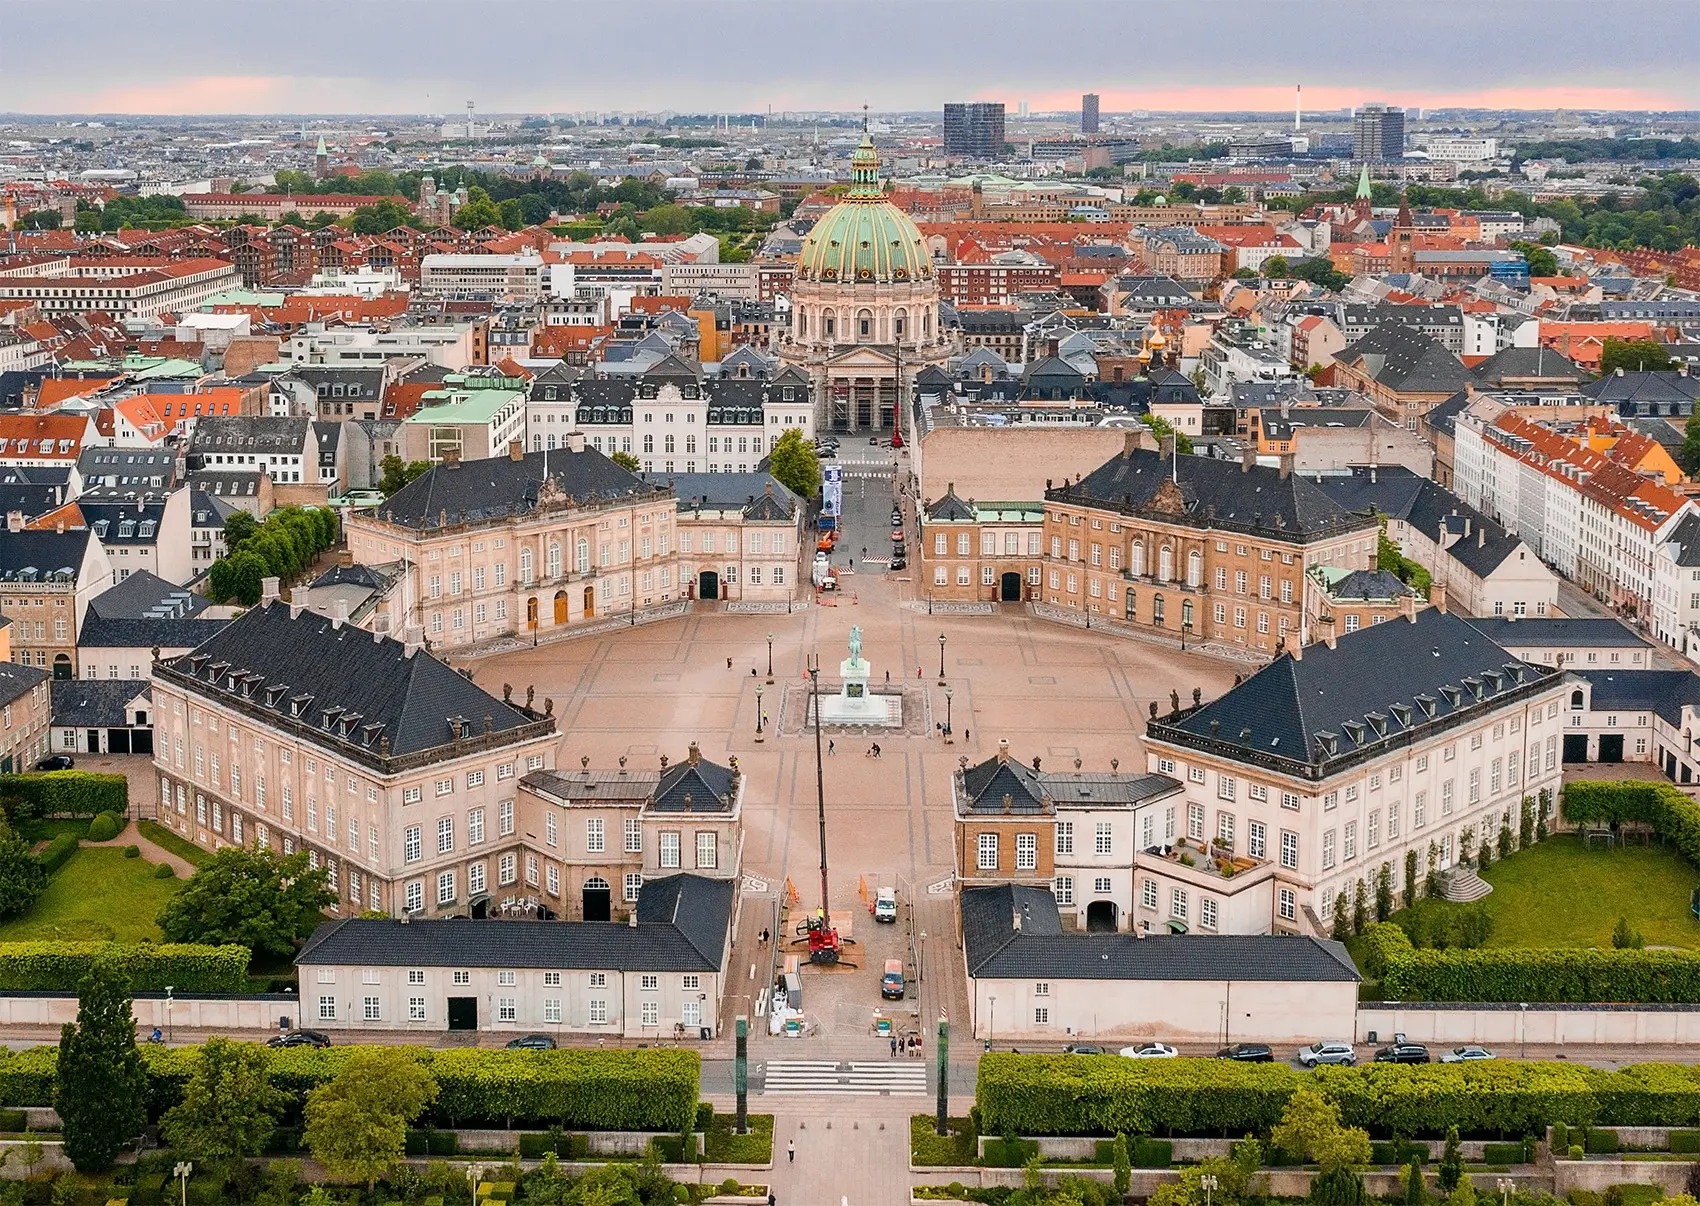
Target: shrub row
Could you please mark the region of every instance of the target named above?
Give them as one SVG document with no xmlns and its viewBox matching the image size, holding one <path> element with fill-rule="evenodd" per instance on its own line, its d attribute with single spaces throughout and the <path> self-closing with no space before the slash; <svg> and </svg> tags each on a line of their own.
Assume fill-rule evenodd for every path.
<svg viewBox="0 0 1700 1206">
<path fill-rule="evenodd" d="M 1700 1068 L 1669 1064 L 1644 1064 L 1609 1070 L 1552 1062 L 1495 1061 L 1491 1063 L 1323 1067 L 1306 1074 L 1282 1064 L 1251 1065 L 1218 1060 L 1130 1061 L 1119 1057 L 992 1054 L 981 1058 L 977 1093 L 985 1131 L 1029 1135 L 1112 1135 L 1116 1133 L 1209 1136 L 1265 1133 L 1278 1122 L 1291 1092 L 1310 1082 L 1339 1107 L 1343 1121 L 1383 1138 L 1392 1135 L 1440 1137 L 1454 1124 L 1466 1135 L 1503 1137 L 1542 1134 L 1550 1123 L 1577 1126 L 1700 1126 Z"/>
<path fill-rule="evenodd" d="M 129 944 L 94 941 L 30 941 L 0 944 L 0 991 L 74 991 L 96 961 L 111 961 L 127 971 L 132 991 L 163 991 L 169 984 L 182 993 L 244 992 L 251 951 L 239 945 L 216 946 L 188 944 Z"/>
<path fill-rule="evenodd" d="M 1366 974 L 1380 978 L 1383 999 L 1401 1001 L 1570 1002 L 1685 1002 L 1700 1000 L 1700 951 L 1534 948 L 1416 949 L 1399 926 L 1380 922 L 1366 928 L 1361 951 Z M 1577 786 L 1631 786 L 1582 784 Z"/>
<path fill-rule="evenodd" d="M 440 1091 L 427 1120 L 433 1125 L 555 1125 L 590 1130 L 636 1130 L 678 1132 L 696 1117 L 700 1060 L 695 1052 L 680 1050 L 593 1051 L 587 1050 L 523 1051 L 467 1049 L 439 1050 L 416 1048 L 416 1056 L 431 1069 Z M 266 1049 L 271 1081 L 293 1102 L 285 1118 L 297 1117 L 310 1090 L 335 1078 L 358 1047 Z M 0 1054 L 0 1104 L 11 1106 L 49 1105 L 52 1099 L 58 1048 L 45 1046 Z M 141 1053 L 149 1075 L 149 1110 L 156 1117 L 179 1100 L 199 1049 L 144 1046 Z"/>
<path fill-rule="evenodd" d="M 51 875 L 58 871 L 78 849 L 79 839 L 74 833 L 60 833 L 50 840 L 37 856 L 46 873 Z"/>
<path fill-rule="evenodd" d="M 91 817 L 108 810 L 124 817 L 128 807 L 128 782 L 124 775 L 67 770 L 48 772 L 0 775 L 0 805 L 9 819 L 16 820 L 50 816 Z"/>
</svg>

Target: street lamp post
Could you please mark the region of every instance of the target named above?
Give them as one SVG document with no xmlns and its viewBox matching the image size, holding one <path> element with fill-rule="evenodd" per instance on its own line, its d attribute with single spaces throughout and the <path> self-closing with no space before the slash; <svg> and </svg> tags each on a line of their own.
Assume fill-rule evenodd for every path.
<svg viewBox="0 0 1700 1206">
<path fill-rule="evenodd" d="M 947 717 L 944 729 L 944 737 L 947 744 L 953 741 L 951 717 L 951 707 L 953 692 L 952 688 L 948 685 L 943 688 L 947 706 Z"/>
<path fill-rule="evenodd" d="M 991 994 L 988 998 L 989 1006 L 987 1036 L 985 1040 L 985 1051 L 990 1052 L 992 1048 L 993 1037 L 995 1033 L 995 1014 L 996 996 Z"/>
<path fill-rule="evenodd" d="M 939 636 L 940 656 L 939 685 L 944 686 L 946 681 L 945 672 L 945 653 L 947 637 L 942 632 Z"/>
<path fill-rule="evenodd" d="M 183 1205 L 186 1206 L 186 1189 L 187 1181 L 193 1170 L 193 1163 L 188 1161 L 182 1161 L 175 1164 L 174 1174 L 180 1181 L 180 1199 Z"/>
<path fill-rule="evenodd" d="M 165 1009 L 166 1030 L 168 1042 L 172 1036 L 172 1009 L 174 985 L 166 985 L 167 999 Z"/>
<path fill-rule="evenodd" d="M 768 655 L 767 666 L 767 683 L 771 684 L 775 682 L 772 657 L 772 651 L 774 636 L 771 631 L 767 633 L 767 651 Z"/>
<path fill-rule="evenodd" d="M 1206 1175 L 1201 1177 L 1199 1182 L 1200 1186 L 1206 1192 L 1206 1206 L 1210 1206 L 1211 1195 L 1215 1190 L 1219 1188 L 1219 1182 L 1217 1177 L 1213 1175 Z"/>
<path fill-rule="evenodd" d="M 471 1203 L 476 1206 L 478 1193 L 478 1188 L 482 1171 L 481 1165 L 474 1163 L 467 1168 L 466 1173 L 471 1191 Z"/>
<path fill-rule="evenodd" d="M 756 709 L 756 725 L 755 740 L 758 744 L 764 741 L 763 728 L 763 685 L 759 683 L 755 687 Z"/>
<path fill-rule="evenodd" d="M 1509 1194 L 1515 1186 L 1515 1182 L 1511 1179 L 1502 1177 L 1497 1180 L 1497 1188 L 1501 1191 L 1502 1197 L 1502 1206 L 1508 1206 Z"/>
</svg>

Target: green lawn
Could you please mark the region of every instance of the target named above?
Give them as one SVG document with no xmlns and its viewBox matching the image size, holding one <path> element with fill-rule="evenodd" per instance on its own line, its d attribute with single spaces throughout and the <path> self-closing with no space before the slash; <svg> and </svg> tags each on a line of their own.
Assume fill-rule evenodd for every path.
<svg viewBox="0 0 1700 1206">
<path fill-rule="evenodd" d="M 1620 916 L 1626 918 L 1650 946 L 1700 948 L 1700 924 L 1689 913 L 1690 893 L 1700 881 L 1700 874 L 1675 852 L 1657 845 L 1585 849 L 1575 837 L 1561 834 L 1493 864 L 1484 878 L 1495 888 L 1481 903 L 1493 917 L 1494 929 L 1488 947 L 1610 947 L 1612 932 Z M 1450 911 L 1470 907 L 1425 900 L 1416 907 L 1423 910 Z"/>
<path fill-rule="evenodd" d="M 0 942 L 46 939 L 83 940 L 158 941 L 162 935 L 153 921 L 161 907 L 184 883 L 183 879 L 153 879 L 154 865 L 142 858 L 125 859 L 120 847 L 81 847 L 52 878 L 40 900 L 25 916 L 0 924 Z"/>
<path fill-rule="evenodd" d="M 71 833 L 80 838 L 86 836 L 92 818 L 37 818 L 18 822 L 16 826 L 17 832 L 30 843 L 48 841 L 62 833 Z"/>
</svg>

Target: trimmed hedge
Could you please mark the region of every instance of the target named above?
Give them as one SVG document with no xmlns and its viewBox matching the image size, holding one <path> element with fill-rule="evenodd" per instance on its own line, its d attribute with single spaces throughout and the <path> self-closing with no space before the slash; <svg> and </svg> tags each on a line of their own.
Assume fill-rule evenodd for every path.
<svg viewBox="0 0 1700 1206">
<path fill-rule="evenodd" d="M 678 1132 L 695 1119 L 699 1090 L 699 1058 L 694 1051 L 674 1049 L 525 1051 L 409 1048 L 437 1079 L 440 1092 L 426 1121 L 435 1126 L 495 1124 L 556 1125 L 586 1130 L 630 1130 Z M 284 1121 L 298 1117 L 308 1091 L 335 1078 L 359 1047 L 265 1049 L 272 1084 L 286 1093 L 291 1102 Z M 58 1048 L 43 1046 L 0 1054 L 0 1106 L 51 1105 Z M 155 1118 L 180 1100 L 199 1048 L 144 1045 L 140 1051 L 149 1076 L 148 1109 Z"/>
<path fill-rule="evenodd" d="M 454 1131 L 418 1130 L 408 1130 L 405 1139 L 405 1154 L 409 1156 L 452 1156 L 458 1153 L 458 1136 Z"/>
<path fill-rule="evenodd" d="M 109 811 L 124 817 L 128 808 L 128 781 L 124 775 L 65 770 L 0 776 L 0 807 L 11 820 L 51 816 L 90 817 Z"/>
<path fill-rule="evenodd" d="M 1130 1061 L 1117 1057 L 992 1054 L 981 1057 L 977 1097 L 985 1131 L 1033 1136 L 1139 1134 L 1225 1136 L 1264 1133 L 1279 1120 L 1290 1094 L 1301 1084 L 1313 1084 L 1339 1108 L 1344 1124 L 1366 1128 L 1375 1136 L 1443 1136 L 1450 1125 L 1467 1135 L 1501 1137 L 1543 1134 L 1550 1123 L 1571 1126 L 1700 1126 L 1700 1068 L 1671 1064 L 1643 1064 L 1609 1071 L 1558 1062 L 1497 1061 L 1465 1064 L 1330 1066 L 1303 1073 L 1283 1064 L 1253 1065 L 1214 1060 Z"/>
<path fill-rule="evenodd" d="M 244 992 L 251 953 L 246 947 L 181 944 L 129 944 L 95 941 L 31 941 L 0 944 L 0 991 L 74 991 L 96 961 L 114 961 L 128 973 L 132 991 L 163 991 L 168 984 L 185 993 Z"/>
<path fill-rule="evenodd" d="M 37 857 L 47 874 L 51 875 L 62 867 L 78 849 L 79 839 L 74 833 L 61 833 L 50 840 Z"/>
<path fill-rule="evenodd" d="M 1672 1153 L 1681 1154 L 1693 1154 L 1700 1153 L 1700 1131 L 1672 1131 L 1669 1135 L 1669 1149 Z"/>
<path fill-rule="evenodd" d="M 1491 1165 L 1510 1165 L 1532 1163 L 1535 1158 L 1535 1140 L 1525 1139 L 1519 1142 L 1484 1143 L 1483 1148 L 1483 1163 Z"/>
<path fill-rule="evenodd" d="M 1375 922 L 1365 928 L 1362 937 L 1362 959 L 1364 972 L 1370 977 L 1379 979 L 1385 975 L 1388 965 L 1410 953 L 1416 949 L 1403 929 L 1393 922 Z"/>
<path fill-rule="evenodd" d="M 92 842 L 105 842 L 117 837 L 124 827 L 124 822 L 116 813 L 105 811 L 99 814 L 90 822 L 86 837 Z"/>
</svg>

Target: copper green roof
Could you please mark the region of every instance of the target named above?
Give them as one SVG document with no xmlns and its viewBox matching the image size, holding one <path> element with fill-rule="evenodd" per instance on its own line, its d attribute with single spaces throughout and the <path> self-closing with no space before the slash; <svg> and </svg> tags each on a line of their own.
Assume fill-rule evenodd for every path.
<svg viewBox="0 0 1700 1206">
<path fill-rule="evenodd" d="M 852 186 L 842 201 L 822 217 L 804 240 L 797 273 L 804 280 L 889 283 L 929 278 L 934 274 L 922 235 L 910 217 L 886 200 L 879 181 L 878 154 L 867 134 L 852 157 Z"/>
</svg>

